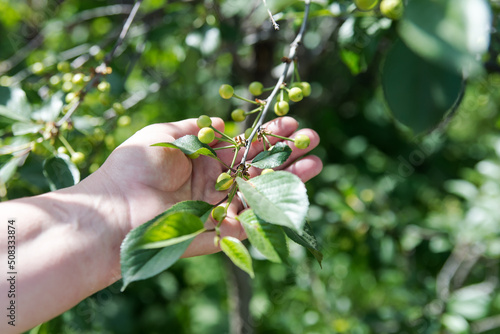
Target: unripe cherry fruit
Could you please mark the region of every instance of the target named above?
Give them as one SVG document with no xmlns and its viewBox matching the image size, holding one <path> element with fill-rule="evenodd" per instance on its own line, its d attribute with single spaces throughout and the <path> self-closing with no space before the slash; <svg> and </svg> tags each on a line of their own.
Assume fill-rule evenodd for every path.
<svg viewBox="0 0 500 334">
<path fill-rule="evenodd" d="M 280 102 L 276 102 L 274 106 L 274 111 L 277 116 L 283 116 L 287 114 L 289 110 L 289 106 L 288 102 L 284 101 L 278 101 Z"/>
<path fill-rule="evenodd" d="M 379 0 L 354 0 L 354 2 L 357 8 L 362 11 L 368 11 L 373 9 L 377 4 Z"/>
<path fill-rule="evenodd" d="M 219 175 L 216 182 L 215 189 L 218 191 L 224 191 L 230 188 L 234 181 L 234 180 L 229 174 L 224 172 Z"/>
<path fill-rule="evenodd" d="M 404 8 L 402 0 L 382 0 L 380 4 L 380 10 L 381 12 L 384 16 L 393 20 L 397 20 L 401 18 L 403 14 Z"/>
<path fill-rule="evenodd" d="M 236 109 L 231 113 L 231 115 L 232 119 L 236 122 L 241 122 L 245 120 L 246 118 L 245 111 L 242 109 L 238 109 L 240 108 Z"/>
<path fill-rule="evenodd" d="M 197 120 L 197 125 L 201 130 L 201 128 L 210 127 L 212 123 L 211 119 L 209 116 L 205 115 L 201 115 Z"/>
<path fill-rule="evenodd" d="M 211 214 L 213 219 L 218 222 L 222 221 L 227 215 L 226 210 L 224 206 L 220 205 L 221 206 L 218 206 L 213 209 Z"/>
<path fill-rule="evenodd" d="M 112 107 L 118 115 L 119 114 L 123 114 L 125 111 L 125 109 L 123 105 L 119 102 L 114 102 L 116 103 L 113 103 Z"/>
<path fill-rule="evenodd" d="M 81 152 L 74 152 L 76 153 L 72 154 L 71 159 L 72 162 L 77 165 L 81 163 L 85 160 L 85 155 Z"/>
<path fill-rule="evenodd" d="M 60 72 L 66 73 L 71 71 L 71 67 L 69 63 L 70 62 L 64 61 L 57 63 L 57 70 Z"/>
<path fill-rule="evenodd" d="M 296 147 L 300 149 L 304 149 L 308 147 L 310 143 L 310 139 L 307 135 L 303 134 L 298 134 L 294 139 L 294 144 Z"/>
<path fill-rule="evenodd" d="M 200 129 L 198 133 L 198 138 L 202 143 L 207 144 L 211 143 L 215 138 L 215 134 L 213 129 L 209 127 L 205 127 L 201 129 Z"/>
<path fill-rule="evenodd" d="M 302 100 L 303 98 L 303 93 L 301 88 L 297 87 L 294 87 L 290 89 L 288 93 L 289 93 L 289 98 L 294 102 L 298 102 Z"/>
<path fill-rule="evenodd" d="M 261 171 L 261 175 L 262 175 L 274 172 L 274 170 L 269 168 L 267 169 L 265 169 Z"/>
<path fill-rule="evenodd" d="M 97 89 L 101 92 L 109 92 L 111 87 L 110 83 L 106 81 L 103 81 L 98 84 Z"/>
<path fill-rule="evenodd" d="M 253 130 L 253 128 L 249 128 L 245 130 L 244 135 L 246 140 L 248 140 Z M 252 140 L 252 142 L 255 142 L 257 139 L 257 135 L 255 135 Z"/>
<path fill-rule="evenodd" d="M 300 83 L 300 87 L 302 90 L 303 96 L 306 97 L 310 96 L 311 92 L 311 85 L 307 82 L 302 82 Z"/>
<path fill-rule="evenodd" d="M 249 91 L 252 95 L 257 96 L 261 95 L 263 92 L 263 85 L 261 82 L 255 81 L 256 82 L 252 82 L 249 86 Z"/>
<path fill-rule="evenodd" d="M 227 84 L 223 84 L 219 89 L 219 93 L 222 98 L 225 99 L 229 99 L 233 96 L 234 92 L 234 90 L 232 86 Z"/>
<path fill-rule="evenodd" d="M 72 81 L 72 83 L 76 85 L 79 84 L 83 83 L 84 79 L 84 75 L 81 73 L 77 73 L 75 74 L 74 74 L 71 81 Z"/>
</svg>

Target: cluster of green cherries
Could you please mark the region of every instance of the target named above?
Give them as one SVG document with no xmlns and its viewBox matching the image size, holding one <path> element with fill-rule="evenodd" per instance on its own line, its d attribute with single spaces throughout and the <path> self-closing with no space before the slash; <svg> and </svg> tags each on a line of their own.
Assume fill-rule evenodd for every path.
<svg viewBox="0 0 500 334">
<path fill-rule="evenodd" d="M 375 9 L 379 4 L 379 9 L 381 14 L 388 18 L 393 20 L 397 20 L 401 18 L 403 14 L 404 9 L 403 0 L 353 0 L 358 10 L 363 11 L 371 11 Z"/>
<path fill-rule="evenodd" d="M 215 150 L 226 149 L 232 149 L 234 152 L 234 157 L 232 162 L 227 171 L 220 174 L 217 179 L 215 186 L 216 191 L 224 191 L 229 190 L 228 200 L 226 204 L 216 206 L 212 211 L 212 218 L 219 223 L 216 228 L 217 232 L 222 220 L 227 216 L 227 209 L 237 191 L 234 180 L 238 176 L 248 178 L 245 167 L 241 165 L 235 169 L 236 158 L 239 150 L 246 146 L 249 140 L 253 141 L 262 140 L 265 149 L 273 147 L 267 137 L 275 137 L 287 141 L 293 142 L 295 147 L 299 149 L 306 149 L 310 144 L 310 138 L 304 134 L 300 134 L 292 138 L 285 137 L 269 132 L 264 129 L 259 129 L 256 136 L 250 139 L 250 137 L 257 123 L 261 116 L 267 101 L 258 99 L 250 100 L 237 95 L 231 85 L 223 84 L 219 89 L 220 96 L 224 99 L 237 98 L 256 105 L 256 108 L 250 111 L 245 111 L 239 108 L 232 111 L 231 118 L 236 122 L 242 122 L 250 115 L 257 113 L 258 114 L 252 126 L 245 130 L 244 135 L 233 138 L 213 127 L 210 116 L 202 115 L 197 119 L 197 124 L 200 129 L 197 136 L 200 142 L 204 144 L 209 144 L 216 140 L 222 141 L 228 143 L 228 146 L 214 148 Z M 298 102 L 311 94 L 311 87 L 309 83 L 305 82 L 295 82 L 289 89 L 285 84 L 281 84 L 277 99 L 274 105 L 274 111 L 277 116 L 283 116 L 287 114 L 289 110 L 289 101 Z M 262 83 L 256 81 L 251 83 L 248 88 L 250 93 L 255 96 L 259 96 L 265 92 L 273 89 L 273 87 L 265 89 Z M 262 169 L 261 174 L 272 173 L 274 169 Z M 199 154 L 193 154 L 190 158 L 196 159 Z M 220 134 L 220 137 L 216 137 L 216 133 Z"/>
</svg>

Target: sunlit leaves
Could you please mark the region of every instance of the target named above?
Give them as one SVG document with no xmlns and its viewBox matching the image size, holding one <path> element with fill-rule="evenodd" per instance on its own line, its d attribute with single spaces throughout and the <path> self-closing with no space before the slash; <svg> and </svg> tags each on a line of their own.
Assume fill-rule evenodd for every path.
<svg viewBox="0 0 500 334">
<path fill-rule="evenodd" d="M 281 263 L 283 258 L 288 254 L 288 250 L 284 233 L 280 227 L 278 226 L 267 223 L 258 218 L 250 208 L 237 217 L 242 224 L 250 242 L 259 252 L 272 262 Z"/>
<path fill-rule="evenodd" d="M 192 238 L 205 231 L 203 223 L 200 218 L 190 213 L 182 211 L 163 216 L 155 221 L 144 233 L 140 242 L 140 248 L 160 248 L 172 245 Z"/>
<path fill-rule="evenodd" d="M 269 223 L 288 227 L 297 231 L 301 230 L 304 223 L 308 208 L 309 203 L 305 187 L 301 180 L 296 176 L 287 172 L 278 171 L 278 172 L 265 174 L 246 181 L 241 178 L 236 179 L 240 190 L 243 194 L 245 199 L 252 208 L 258 217 Z"/>
<path fill-rule="evenodd" d="M 211 147 L 206 144 L 201 143 L 197 137 L 193 135 L 187 135 L 178 139 L 171 143 L 159 143 L 151 145 L 153 146 L 159 146 L 180 149 L 184 154 L 188 155 L 195 154 L 204 155 L 212 157 L 216 157 L 216 153 Z"/>
<path fill-rule="evenodd" d="M 197 222 L 191 222 L 191 228 L 187 228 L 182 231 L 191 237 L 178 243 L 174 243 L 163 248 L 147 249 L 141 248 L 144 244 L 144 235 L 148 235 L 145 240 L 157 240 L 158 237 L 166 237 L 170 236 L 180 237 L 182 228 L 179 226 L 175 227 L 161 226 L 161 222 L 168 224 L 171 220 L 165 218 L 170 215 L 178 213 L 198 216 L 200 221 L 205 221 L 213 206 L 203 201 L 184 201 L 173 206 L 162 214 L 148 222 L 132 230 L 126 237 L 121 246 L 121 268 L 123 279 L 123 284 L 122 291 L 129 284 L 134 281 L 141 280 L 151 277 L 163 271 L 176 262 L 185 251 L 191 242 L 195 235 L 190 233 L 198 227 Z M 176 218 L 173 223 L 178 224 L 178 220 Z M 188 217 L 188 220 L 195 220 Z"/>
<path fill-rule="evenodd" d="M 286 144 L 282 142 L 278 142 L 270 150 L 261 152 L 252 160 L 252 166 L 262 169 L 271 168 L 275 168 L 282 165 L 286 161 L 290 155 L 292 151 L 290 147 Z"/>
<path fill-rule="evenodd" d="M 253 279 L 254 273 L 252 265 L 252 260 L 250 255 L 248 251 L 241 241 L 233 237 L 225 237 L 221 239 L 220 244 L 221 249 L 231 260 L 235 265 L 241 269 L 249 274 Z"/>
<path fill-rule="evenodd" d="M 382 74 L 382 83 L 386 100 L 394 116 L 397 120 L 413 129 L 416 133 L 428 130 L 439 123 L 458 99 L 463 85 L 461 74 L 443 68 L 420 57 L 413 52 L 403 43 L 399 41 L 392 48 L 387 55 Z"/>
<path fill-rule="evenodd" d="M 484 0 L 420 0 L 409 2 L 399 26 L 399 34 L 405 42 L 414 52 L 432 62 L 453 71 L 468 76 L 480 73 L 482 69 L 478 56 L 487 51 L 489 45 L 492 14 L 488 2 Z"/>
<path fill-rule="evenodd" d="M 303 230 L 298 232 L 291 229 L 285 227 L 283 228 L 286 234 L 290 239 L 309 250 L 315 258 L 321 267 L 321 264 L 323 259 L 323 255 L 319 249 L 318 243 L 308 223 L 306 223 Z"/>
</svg>

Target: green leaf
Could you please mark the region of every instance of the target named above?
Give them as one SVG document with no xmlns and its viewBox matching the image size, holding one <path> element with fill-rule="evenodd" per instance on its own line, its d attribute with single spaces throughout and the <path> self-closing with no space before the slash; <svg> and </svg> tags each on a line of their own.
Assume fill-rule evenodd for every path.
<svg viewBox="0 0 500 334">
<path fill-rule="evenodd" d="M 41 129 L 42 129 L 44 125 L 42 124 L 38 124 L 29 122 L 17 122 L 12 125 L 12 129 L 14 136 L 18 136 L 20 135 L 36 133 Z"/>
<path fill-rule="evenodd" d="M 251 244 L 263 255 L 269 260 L 273 262 L 280 263 L 288 254 L 288 249 L 284 233 L 280 227 L 275 225 L 270 224 L 258 218 L 251 209 L 246 210 L 236 218 L 241 222 Z"/>
<path fill-rule="evenodd" d="M 202 155 L 213 157 L 217 156 L 215 151 L 209 146 L 200 142 L 197 136 L 191 135 L 187 135 L 177 139 L 171 143 L 157 143 L 150 146 L 159 146 L 180 149 L 184 154 L 189 155 L 196 153 Z"/>
<path fill-rule="evenodd" d="M 165 217 L 178 212 L 187 213 L 200 217 L 201 221 L 205 221 L 210 213 L 213 206 L 205 202 L 199 201 L 185 201 L 176 204 L 166 211 L 153 219 L 129 232 L 122 243 L 120 255 L 121 259 L 121 269 L 123 280 L 123 284 L 122 291 L 132 282 L 149 278 L 167 269 L 177 261 L 185 251 L 194 237 L 173 245 L 168 246 L 164 248 L 150 249 L 141 249 L 138 247 L 143 240 L 143 236 L 151 226 Z"/>
<path fill-rule="evenodd" d="M 309 224 L 306 223 L 303 230 L 298 233 L 290 228 L 282 227 L 288 237 L 293 241 L 309 250 L 322 268 L 322 264 L 323 255 L 319 249 L 319 246 L 316 237 L 315 237 Z"/>
<path fill-rule="evenodd" d="M 221 238 L 220 245 L 221 249 L 231 260 L 235 265 L 250 275 L 250 277 L 254 278 L 254 273 L 252 265 L 252 260 L 250 255 L 248 251 L 241 241 L 233 237 L 228 237 Z"/>
<path fill-rule="evenodd" d="M 40 121 L 47 122 L 55 121 L 58 116 L 62 110 L 64 104 L 63 101 L 63 91 L 59 91 L 54 94 L 51 97 L 41 108 L 35 111 L 31 115 L 32 119 Z"/>
<path fill-rule="evenodd" d="M 445 114 L 456 102 L 462 89 L 462 79 L 460 75 L 428 62 L 415 54 L 399 40 L 392 48 L 388 54 L 383 68 L 382 83 L 386 100 L 394 116 L 397 120 L 413 129 L 416 133 L 428 130 L 439 123 Z"/>
<path fill-rule="evenodd" d="M 271 150 L 261 152 L 252 160 L 251 165 L 260 169 L 273 168 L 277 167 L 283 164 L 287 160 L 290 155 L 292 151 L 290 147 L 286 144 L 282 142 L 278 142 L 273 146 Z"/>
<path fill-rule="evenodd" d="M 236 178 L 240 190 L 256 215 L 263 220 L 269 223 L 288 227 L 298 231 L 302 229 L 308 209 L 309 203 L 305 186 L 297 176 L 288 172 L 276 171 L 276 172 L 265 174 L 246 181 L 241 178 Z"/>
<path fill-rule="evenodd" d="M 349 69 L 350 70 L 352 75 L 356 75 L 362 72 L 366 71 L 367 67 L 366 63 L 359 52 L 355 52 L 347 49 L 341 49 L 340 51 L 340 55 L 343 62 Z"/>
<path fill-rule="evenodd" d="M 21 156 L 13 156 L 9 158 L 7 157 L 9 156 L 1 156 L 2 163 L 0 166 L 0 185 L 5 184 L 14 174 L 20 162 L 22 161 L 23 157 Z M 6 160 L 5 162 L 2 160 Z"/>
<path fill-rule="evenodd" d="M 80 181 L 80 174 L 78 169 L 71 161 L 68 155 L 64 154 L 59 154 L 59 155 L 46 159 L 43 164 L 43 173 L 47 179 L 49 183 L 50 188 L 52 191 L 63 188 L 69 187 L 74 185 Z"/>
<path fill-rule="evenodd" d="M 405 14 L 398 27 L 399 34 L 406 44 L 417 54 L 434 63 L 467 76 L 481 73 L 482 69 L 479 56 L 487 51 L 490 39 L 492 16 L 490 6 L 486 0 L 419 0 L 410 2 L 405 9 Z"/>
<path fill-rule="evenodd" d="M 161 248 L 176 244 L 186 240 L 191 239 L 197 235 L 205 231 L 204 225 L 200 218 L 188 212 L 177 212 L 164 216 L 157 220 L 145 231 L 139 244 L 139 248 L 146 249 Z"/>
<path fill-rule="evenodd" d="M 28 121 L 30 118 L 31 108 L 26 96 L 25 92 L 20 88 L 16 86 L 12 87 L 0 87 L 0 115 L 9 118 L 13 120 L 22 121 Z"/>
</svg>

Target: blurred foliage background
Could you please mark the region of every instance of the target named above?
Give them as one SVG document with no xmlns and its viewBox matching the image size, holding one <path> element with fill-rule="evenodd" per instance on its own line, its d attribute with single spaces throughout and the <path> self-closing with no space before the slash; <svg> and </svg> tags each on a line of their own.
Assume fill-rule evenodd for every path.
<svg viewBox="0 0 500 334">
<path fill-rule="evenodd" d="M 394 120 L 383 94 L 381 74 L 387 66 L 406 66 L 410 74 L 412 63 L 384 63 L 390 48 L 399 38 L 398 22 L 384 17 L 377 8 L 369 12 L 357 11 L 351 0 L 325 0 L 313 2 L 307 31 L 298 55 L 298 69 L 302 79 L 312 84 L 312 95 L 304 102 L 292 106 L 290 115 L 320 134 L 322 142 L 314 152 L 324 160 L 324 172 L 307 184 L 311 202 L 309 218 L 325 254 L 322 268 L 301 248 L 291 244 L 291 260 L 287 266 L 256 260 L 256 278 L 242 286 L 221 254 L 185 259 L 157 277 L 132 284 L 123 294 L 119 292 L 120 282 L 88 298 L 55 319 L 32 330 L 36 333 L 482 333 L 500 332 L 500 293 L 498 277 L 500 253 L 500 218 L 498 212 L 500 197 L 500 81 L 498 21 L 499 1 L 461 0 L 453 3 L 483 4 L 492 18 L 491 44 L 478 60 L 481 69 L 469 77 L 453 113 L 433 131 L 418 133 Z M 53 127 L 80 97 L 76 95 L 92 77 L 95 70 L 112 49 L 135 2 L 104 0 L 0 0 L 0 197 L 6 200 L 43 193 L 56 186 L 43 162 L 57 154 L 69 158 L 73 150 L 84 154 L 84 159 L 74 159 L 79 170 L 71 170 L 73 181 L 94 172 L 116 146 L 146 124 L 168 122 L 206 114 L 227 119 L 236 105 L 219 98 L 218 87 L 223 83 L 232 84 L 241 95 L 248 96 L 246 86 L 256 79 L 271 87 L 280 73 L 280 63 L 303 20 L 304 2 L 289 0 L 271 0 L 267 2 L 281 29 L 275 32 L 261 1 L 184 1 L 144 0 L 124 42 L 119 46 L 109 64 L 113 72 L 103 77 L 110 87 L 91 87 L 67 124 Z M 450 10 L 434 19 L 435 27 L 456 33 L 447 20 L 457 14 Z M 421 87 L 411 79 L 393 83 L 419 98 Z M 235 135 L 245 128 L 227 120 L 226 131 Z M 428 116 L 423 109 L 412 115 L 418 122 Z M 461 54 L 446 54 L 451 63 Z"/>
</svg>

